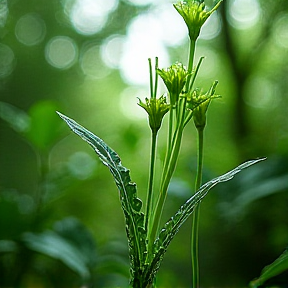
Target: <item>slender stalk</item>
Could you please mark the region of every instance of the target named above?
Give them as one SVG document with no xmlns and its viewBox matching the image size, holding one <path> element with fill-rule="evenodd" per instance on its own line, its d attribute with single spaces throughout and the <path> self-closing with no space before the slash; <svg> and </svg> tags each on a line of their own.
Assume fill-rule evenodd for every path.
<svg viewBox="0 0 288 288">
<path fill-rule="evenodd" d="M 163 177 L 161 182 L 160 191 L 153 217 L 153 223 L 151 229 L 150 235 L 149 237 L 151 245 L 152 245 L 156 238 L 156 235 L 159 227 L 160 219 L 162 214 L 163 208 L 167 194 L 168 187 L 175 168 L 178 156 L 180 149 L 181 140 L 182 136 L 182 132 L 178 131 L 176 138 L 176 141 L 174 141 L 174 145 L 172 147 L 170 156 L 169 161 L 167 161 L 168 164 L 166 166 L 165 172 L 162 177 Z"/>
<path fill-rule="evenodd" d="M 178 105 L 176 112 L 176 125 L 173 137 L 168 145 L 164 164 L 161 181 L 160 188 L 159 196 L 156 204 L 155 209 L 153 216 L 153 221 L 149 236 L 149 241 L 151 246 L 156 238 L 163 209 L 165 201 L 167 194 L 168 187 L 175 169 L 180 149 L 181 143 L 185 120 L 186 108 L 186 98 L 179 100 Z M 186 88 L 189 90 L 193 67 L 193 63 L 195 51 L 195 46 L 196 42 L 191 39 L 190 44 L 188 71 L 191 74 L 187 77 Z M 173 122 L 170 117 L 169 123 L 171 126 Z M 173 131 L 173 128 L 169 126 L 169 131 Z M 168 139 L 171 135 L 169 132 Z M 151 248 L 152 246 L 148 247 Z"/>
<path fill-rule="evenodd" d="M 37 157 L 37 162 L 39 172 L 37 189 L 35 195 L 35 202 L 36 206 L 35 213 L 35 222 L 36 224 L 39 218 L 39 214 L 42 208 L 43 204 L 43 198 L 45 194 L 46 190 L 46 186 L 45 183 L 49 168 L 48 158 L 48 152 L 44 151 L 36 151 Z"/>
<path fill-rule="evenodd" d="M 195 210 L 192 216 L 192 226 L 191 247 L 192 269 L 192 288 L 198 288 L 199 286 L 199 267 L 198 252 L 199 254 L 198 246 L 199 240 L 198 242 L 198 237 L 200 210 L 200 205 L 198 204 L 195 208 Z M 198 135 L 197 160 L 197 171 L 195 185 L 195 193 L 200 188 L 202 180 L 203 158 L 204 131 L 204 127 L 199 127 L 201 128 L 197 128 Z"/>
<path fill-rule="evenodd" d="M 157 91 L 158 85 L 158 76 L 157 72 L 158 64 L 158 57 L 155 57 L 155 77 L 154 88 L 153 95 L 150 96 L 156 98 Z M 152 71 L 151 74 L 152 76 Z M 152 89 L 153 91 L 153 88 Z"/>
<path fill-rule="evenodd" d="M 153 82 L 153 78 L 152 65 L 151 58 L 148 58 L 149 67 L 149 71 L 150 79 L 149 78 L 150 82 L 150 95 L 152 99 L 154 97 Z"/>
<path fill-rule="evenodd" d="M 189 76 L 188 74 L 186 85 L 186 89 L 188 92 L 188 90 L 190 86 L 190 81 L 192 76 L 193 66 L 195 50 L 196 45 L 196 41 L 194 40 L 190 40 L 190 46 L 188 67 L 188 71 L 190 74 Z"/>
<path fill-rule="evenodd" d="M 150 164 L 149 179 L 147 193 L 147 197 L 145 215 L 145 230 L 148 231 L 149 227 L 149 221 L 151 217 L 150 213 L 152 205 L 153 193 L 153 188 L 154 172 L 155 164 L 156 156 L 155 158 L 156 152 L 157 132 L 152 132 L 151 143 L 151 147 Z"/>
<path fill-rule="evenodd" d="M 193 77 L 190 81 L 189 86 L 189 91 L 192 91 L 192 88 L 195 81 L 196 77 L 198 73 L 203 60 L 204 60 L 204 59 L 203 55 L 199 60 L 194 73 L 193 72 Z"/>
</svg>

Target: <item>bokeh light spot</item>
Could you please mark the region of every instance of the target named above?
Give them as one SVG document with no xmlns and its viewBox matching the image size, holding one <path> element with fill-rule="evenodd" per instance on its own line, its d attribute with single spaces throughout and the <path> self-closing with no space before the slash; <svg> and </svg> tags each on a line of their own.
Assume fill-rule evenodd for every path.
<svg viewBox="0 0 288 288">
<path fill-rule="evenodd" d="M 4 27 L 6 23 L 9 12 L 7 0 L 3 0 L 1 1 L 0 2 L 0 27 Z"/>
<path fill-rule="evenodd" d="M 16 60 L 13 52 L 12 49 L 8 46 L 0 43 L 0 79 L 4 78 L 8 76 L 13 72 L 16 62 Z"/>
<path fill-rule="evenodd" d="M 199 45 L 198 49 L 196 50 L 195 59 L 195 63 L 198 63 L 199 59 L 205 55 L 204 61 L 203 61 L 199 70 L 198 78 L 206 79 L 210 79 L 218 76 L 216 75 L 219 74 L 219 66 L 220 68 L 221 64 L 219 61 L 218 55 L 213 49 L 209 49 L 207 46 L 203 45 Z"/>
<path fill-rule="evenodd" d="M 257 108 L 266 109 L 270 109 L 268 110 L 275 108 L 279 103 L 279 97 L 275 96 L 277 95 L 276 90 L 273 83 L 267 79 L 263 77 L 257 76 L 259 77 L 252 77 L 249 79 L 245 88 L 246 92 L 244 98 L 245 103 L 253 107 Z"/>
<path fill-rule="evenodd" d="M 136 104 L 139 102 L 137 98 L 141 99 L 143 102 L 149 92 L 147 89 L 141 88 L 131 87 L 127 87 L 129 88 L 124 89 L 120 95 L 120 108 L 122 113 L 129 119 L 131 119 L 135 121 L 135 119 L 143 119 L 147 118 L 147 114 L 144 109 L 140 107 L 140 106 Z"/>
<path fill-rule="evenodd" d="M 221 30 L 221 22 L 220 17 L 217 11 L 211 14 L 211 15 L 204 24 L 201 30 L 199 37 L 200 39 L 209 40 L 210 40 L 218 36 Z"/>
<path fill-rule="evenodd" d="M 20 42 L 25 45 L 30 46 L 36 45 L 40 43 L 44 38 L 46 34 L 46 27 L 45 22 L 41 19 L 39 15 L 35 14 L 27 14 L 23 16 L 18 20 L 18 21 L 15 28 L 15 34 L 19 42 Z"/>
<path fill-rule="evenodd" d="M 274 33 L 273 37 L 275 42 L 280 46 L 284 48 L 288 48 L 288 15 L 286 14 L 284 14 L 277 20 L 275 24 Z"/>
<path fill-rule="evenodd" d="M 123 79 L 128 85 L 138 85 L 145 86 L 149 85 L 149 77 L 148 58 L 155 59 L 155 57 L 159 57 L 159 67 L 163 67 L 171 65 L 167 47 L 173 47 L 182 45 L 187 39 L 187 28 L 180 15 L 176 12 L 174 8 L 165 1 L 160 1 L 152 4 L 149 10 L 133 18 L 127 26 L 127 32 L 126 37 L 116 35 L 109 38 L 103 43 L 101 50 L 101 54 L 105 63 L 110 67 L 115 68 L 119 68 Z M 139 2 L 137 4 L 143 3 L 149 4 L 147 1 Z"/>
<path fill-rule="evenodd" d="M 77 60 L 78 52 L 77 46 L 73 39 L 70 38 L 65 36 L 56 36 L 49 41 L 46 46 L 45 52 L 45 56 L 48 63 L 54 67 L 60 69 L 67 69 L 71 67 L 76 61 Z"/>
<path fill-rule="evenodd" d="M 82 180 L 84 180 L 90 177 L 91 177 L 97 166 L 97 164 L 96 160 L 86 153 L 84 152 L 75 152 L 69 159 L 68 164 L 68 168 L 71 174 L 76 178 Z"/>
<path fill-rule="evenodd" d="M 163 41 L 165 45 L 170 46 L 177 46 L 182 44 L 187 37 L 187 28 L 185 23 L 180 15 L 176 11 L 174 7 L 168 3 L 164 3 L 166 4 L 159 5 L 152 14 L 155 20 L 155 25 L 159 26 L 159 33 L 158 37 Z"/>
<path fill-rule="evenodd" d="M 82 70 L 84 74 L 94 79 L 99 79 L 103 78 L 109 74 L 110 73 L 110 69 L 106 66 L 102 60 L 100 53 L 100 47 L 96 45 L 90 44 L 89 46 L 83 47 L 80 59 L 80 65 Z"/>
<path fill-rule="evenodd" d="M 100 50 L 102 58 L 104 62 L 108 67 L 116 69 L 119 68 L 121 58 L 123 54 L 124 38 L 123 36 L 119 35 L 113 35 L 109 37 L 103 42 L 103 43 Z"/>
<path fill-rule="evenodd" d="M 127 2 L 133 5 L 138 6 L 143 6 L 152 4 L 154 1 L 155 0 L 126 0 Z"/>
<path fill-rule="evenodd" d="M 125 82 L 129 84 L 148 85 L 149 81 L 148 58 L 154 59 L 156 56 L 159 57 L 159 66 L 164 67 L 169 65 L 169 56 L 166 48 L 161 38 L 159 38 L 159 34 L 161 34 L 161 28 L 157 23 L 156 19 L 150 14 L 143 14 L 136 17 L 130 22 L 127 33 L 127 37 L 125 42 L 123 51 L 124 51 L 120 64 L 121 74 Z"/>
<path fill-rule="evenodd" d="M 70 15 L 70 19 L 76 31 L 81 34 L 88 35 L 92 35 L 102 30 L 106 23 L 109 15 L 112 12 L 117 8 L 118 4 L 118 0 L 76 0 L 71 10 Z"/>
<path fill-rule="evenodd" d="M 252 27 L 259 21 L 260 17 L 260 10 L 259 3 L 255 0 L 234 0 L 230 5 L 229 9 L 229 13 L 230 17 L 228 18 L 231 25 L 238 29 L 246 29 Z"/>
</svg>

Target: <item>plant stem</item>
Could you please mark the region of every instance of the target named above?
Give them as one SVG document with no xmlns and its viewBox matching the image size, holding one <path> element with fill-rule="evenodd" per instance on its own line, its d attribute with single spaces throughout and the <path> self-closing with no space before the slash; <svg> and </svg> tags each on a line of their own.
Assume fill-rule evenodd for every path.
<svg viewBox="0 0 288 288">
<path fill-rule="evenodd" d="M 152 97 L 156 98 L 157 91 L 158 85 L 158 76 L 157 72 L 158 66 L 158 57 L 155 57 L 155 78 L 154 87 L 153 96 L 152 94 L 151 99 Z M 152 89 L 153 91 L 153 88 Z"/>
<path fill-rule="evenodd" d="M 194 40 L 190 40 L 190 46 L 188 67 L 188 71 L 190 74 L 189 76 L 188 74 L 186 85 L 186 89 L 188 92 L 188 90 L 190 86 L 190 81 L 192 76 L 193 66 L 195 50 L 196 45 L 196 41 Z"/>
<path fill-rule="evenodd" d="M 149 178 L 147 194 L 147 198 L 145 216 L 145 230 L 148 231 L 149 227 L 149 220 L 151 217 L 150 213 L 152 205 L 153 193 L 153 186 L 154 174 L 155 162 L 156 158 L 155 157 L 156 153 L 157 133 L 158 132 L 152 132 L 151 143 L 151 148 L 150 165 Z"/>
<path fill-rule="evenodd" d="M 153 78 L 152 65 L 151 58 L 148 58 L 149 67 L 149 71 L 150 79 L 149 78 L 150 82 L 150 95 L 152 99 L 154 97 L 153 82 Z"/>
<path fill-rule="evenodd" d="M 199 273 L 198 246 L 199 240 L 198 242 L 198 237 L 200 210 L 200 205 L 198 204 L 195 208 L 195 210 L 192 216 L 192 228 L 191 247 L 192 269 L 192 288 L 198 288 L 199 286 Z M 200 188 L 202 180 L 203 158 L 204 131 L 204 127 L 199 127 L 201 128 L 197 128 L 198 135 L 197 160 L 197 171 L 195 185 L 195 193 Z"/>
<path fill-rule="evenodd" d="M 181 143 L 185 120 L 186 110 L 186 98 L 179 99 L 178 106 L 175 112 L 176 114 L 176 121 L 174 130 L 173 137 L 171 131 L 173 131 L 173 127 L 170 126 L 173 124 L 173 115 L 170 115 L 169 128 L 168 142 L 165 160 L 162 175 L 159 194 L 153 215 L 153 222 L 151 228 L 149 232 L 149 253 L 151 253 L 152 246 L 159 228 L 159 225 L 164 205 L 167 194 L 168 187 L 175 169 L 178 157 L 180 150 Z M 190 44 L 189 60 L 188 67 L 188 72 L 191 74 L 187 77 L 186 88 L 189 90 L 193 67 L 193 63 L 195 51 L 195 46 L 196 42 L 191 39 Z"/>
</svg>

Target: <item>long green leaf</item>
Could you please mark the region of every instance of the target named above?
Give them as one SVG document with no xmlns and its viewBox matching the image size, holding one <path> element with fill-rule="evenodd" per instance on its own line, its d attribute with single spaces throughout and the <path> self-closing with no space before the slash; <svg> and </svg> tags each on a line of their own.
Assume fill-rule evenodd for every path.
<svg viewBox="0 0 288 288">
<path fill-rule="evenodd" d="M 288 270 L 288 252 L 286 249 L 273 263 L 267 266 L 263 269 L 261 274 L 259 278 L 255 280 L 254 280 L 250 283 L 250 287 L 255 288 L 259 287 L 261 285 L 267 281 L 269 279 L 276 276 L 285 271 Z"/>
<path fill-rule="evenodd" d="M 224 182 L 230 180 L 238 173 L 244 169 L 261 161 L 267 158 L 261 158 L 259 159 L 251 160 L 244 163 L 238 166 L 234 169 L 216 178 L 215 178 L 201 186 L 199 190 L 183 205 L 180 208 L 174 216 L 170 218 L 170 219 L 160 231 L 158 238 L 154 241 L 154 250 L 153 252 L 154 256 L 150 267 L 147 267 L 146 276 L 151 278 L 147 282 L 151 282 L 155 276 L 159 268 L 164 255 L 170 243 L 181 227 L 188 218 L 193 212 L 196 205 L 206 196 L 210 189 L 219 183 Z"/>
<path fill-rule="evenodd" d="M 144 214 L 140 211 L 142 206 L 142 201 L 137 197 L 136 184 L 131 182 L 129 170 L 122 165 L 119 157 L 116 152 L 111 149 L 104 141 L 85 128 L 80 125 L 76 122 L 68 117 L 58 112 L 57 112 L 61 118 L 65 121 L 72 130 L 75 133 L 92 146 L 95 151 L 105 166 L 106 164 L 114 178 L 120 194 L 120 198 L 122 209 L 124 213 L 126 224 L 126 231 L 128 240 L 132 279 L 140 279 L 144 269 L 144 260 L 147 254 L 146 232 L 144 228 Z"/>
<path fill-rule="evenodd" d="M 34 251 L 47 255 L 52 258 L 57 259 L 61 261 L 68 267 L 72 270 L 79 274 L 83 279 L 89 279 L 90 273 L 88 267 L 88 261 L 84 254 L 74 245 L 69 241 L 63 237 L 59 235 L 53 231 L 45 231 L 44 233 L 38 234 L 28 232 L 23 235 L 23 240 L 26 244 L 28 248 Z"/>
</svg>

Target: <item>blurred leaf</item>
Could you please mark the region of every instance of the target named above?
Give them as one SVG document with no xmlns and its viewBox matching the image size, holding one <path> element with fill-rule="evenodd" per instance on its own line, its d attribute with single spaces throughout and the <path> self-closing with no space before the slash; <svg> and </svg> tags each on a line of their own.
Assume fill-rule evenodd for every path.
<svg viewBox="0 0 288 288">
<path fill-rule="evenodd" d="M 99 251 L 99 260 L 97 264 L 97 272 L 100 274 L 108 274 L 118 273 L 122 275 L 128 279 L 130 275 L 129 274 L 129 263 L 127 255 L 128 255 L 128 249 L 127 244 L 123 243 L 123 241 L 115 240 L 114 241 L 110 241 L 103 246 L 101 247 L 101 251 Z"/>
<path fill-rule="evenodd" d="M 263 269 L 261 274 L 259 278 L 250 282 L 250 287 L 255 288 L 256 288 L 263 284 L 269 279 L 273 277 L 278 275 L 286 270 L 288 270 L 288 252 L 286 249 L 273 263 L 267 266 Z"/>
<path fill-rule="evenodd" d="M 0 253 L 15 252 L 17 252 L 18 248 L 18 246 L 16 242 L 15 241 L 7 240 L 0 240 Z"/>
<path fill-rule="evenodd" d="M 4 102 L 0 102 L 0 118 L 7 122 L 10 126 L 13 129 L 17 132 L 23 133 L 28 131 L 30 127 L 30 117 L 23 111 L 14 106 Z"/>
<path fill-rule="evenodd" d="M 146 232 L 144 229 L 144 214 L 140 212 L 142 205 L 141 199 L 137 198 L 136 188 L 136 184 L 131 182 L 131 180 L 128 169 L 121 165 L 121 161 L 117 153 L 110 148 L 104 141 L 73 120 L 58 112 L 59 115 L 76 134 L 93 147 L 103 164 L 107 166 L 113 176 L 120 193 L 120 199 L 126 222 L 128 243 L 129 245 L 129 252 L 131 264 L 132 279 L 141 279 L 143 276 L 143 267 L 142 267 L 147 250 L 146 239 Z"/>
<path fill-rule="evenodd" d="M 59 109 L 58 104 L 53 101 L 44 100 L 46 101 L 40 101 L 31 107 L 29 113 L 31 121 L 30 129 L 26 134 L 27 138 L 39 149 L 43 150 L 47 149 L 53 145 L 59 135 L 61 122 L 59 120 L 55 112 Z"/>
<path fill-rule="evenodd" d="M 0 192 L 0 239 L 18 239 L 23 232 L 30 228 L 31 215 L 34 211 L 35 206 L 32 197 L 26 194 L 21 194 L 14 190 L 5 190 Z"/>
<path fill-rule="evenodd" d="M 249 169 L 249 173 L 244 172 L 242 177 L 234 182 L 234 187 L 227 184 L 221 192 L 226 199 L 220 203 L 220 208 L 225 216 L 230 220 L 237 219 L 246 211 L 245 208 L 251 203 L 260 199 L 274 194 L 283 192 L 288 189 L 287 159 L 269 159 L 267 165 L 263 165 L 255 166 Z M 233 188 L 233 196 L 229 191 Z M 232 202 L 233 209 L 229 209 L 230 206 Z"/>
<path fill-rule="evenodd" d="M 51 231 L 46 231 L 40 234 L 30 233 L 26 233 L 23 235 L 23 239 L 29 249 L 41 253 L 58 260 L 62 261 L 68 267 L 72 270 L 80 275 L 84 279 L 89 278 L 90 274 L 87 264 L 88 260 L 78 248 L 69 241 L 60 235 L 55 232 Z"/>
<path fill-rule="evenodd" d="M 40 101 L 33 105 L 30 110 L 28 114 L 14 106 L 4 102 L 0 102 L 0 118 L 7 122 L 10 126 L 13 129 L 17 132 L 20 133 L 30 141 L 34 145 L 39 149 L 43 150 L 49 148 L 55 141 L 59 135 L 60 127 L 61 123 L 55 113 L 55 111 L 59 110 L 59 106 L 56 102 L 52 101 L 44 100 L 46 101 Z"/>
<path fill-rule="evenodd" d="M 255 187 L 255 186 L 248 189 L 240 195 L 235 199 L 235 204 L 237 204 L 237 209 L 242 210 L 243 210 L 243 207 L 251 203 L 252 202 L 262 198 L 276 193 L 281 192 L 288 188 L 288 176 L 287 174 L 285 175 L 264 180 Z"/>
<path fill-rule="evenodd" d="M 130 152 L 131 150 L 133 151 L 135 150 L 139 141 L 141 132 L 139 131 L 139 127 L 131 125 L 129 125 L 129 126 L 122 129 L 122 134 L 121 132 L 122 139 L 121 139 L 125 145 L 125 146 L 129 148 Z"/>
<path fill-rule="evenodd" d="M 76 218 L 72 217 L 69 217 L 55 223 L 54 225 L 54 229 L 57 234 L 65 239 L 80 250 L 87 260 L 87 264 L 92 268 L 96 262 L 96 245 L 93 236 L 87 228 Z"/>
</svg>

